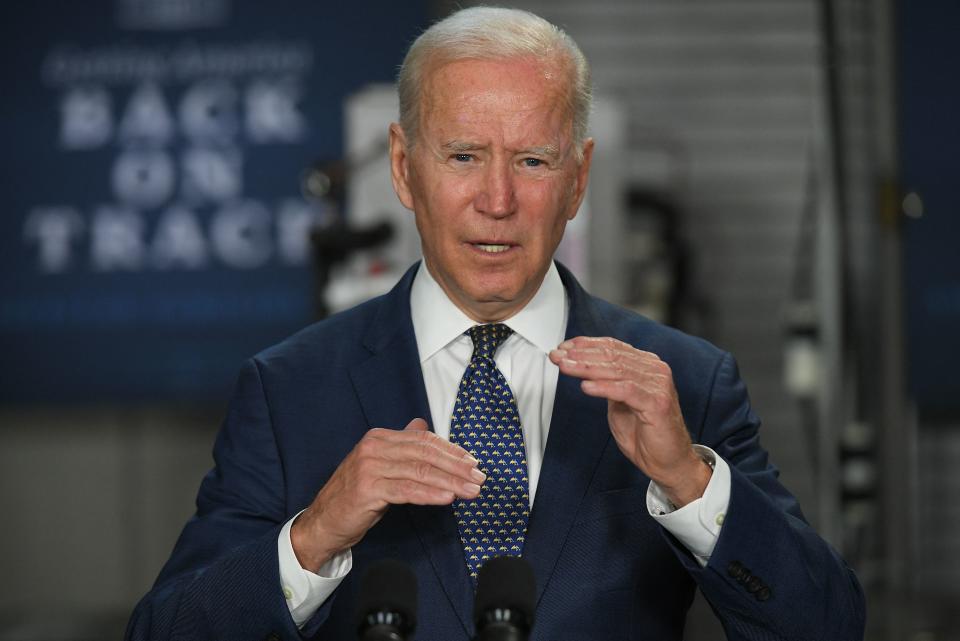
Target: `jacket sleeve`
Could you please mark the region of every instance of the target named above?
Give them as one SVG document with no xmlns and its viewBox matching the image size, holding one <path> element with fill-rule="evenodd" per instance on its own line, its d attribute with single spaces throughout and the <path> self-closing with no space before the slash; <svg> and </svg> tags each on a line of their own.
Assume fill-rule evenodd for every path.
<svg viewBox="0 0 960 641">
<path fill-rule="evenodd" d="M 204 477 L 197 498 L 197 510 L 183 530 L 171 556 L 150 592 L 139 602 L 127 626 L 126 637 L 130 641 L 210 639 L 296 639 L 302 637 L 291 618 L 281 588 L 276 540 L 284 522 L 289 518 L 285 499 L 284 476 L 270 417 L 270 407 L 263 388 L 257 361 L 252 359 L 243 366 L 232 401 L 214 448 L 214 468 Z M 315 630 L 328 611 L 332 596 L 304 629 Z"/>
<path fill-rule="evenodd" d="M 856 641 L 863 638 L 865 621 L 864 597 L 856 577 L 836 551 L 807 524 L 796 500 L 778 480 L 778 471 L 768 460 L 768 455 L 759 442 L 759 420 L 751 409 L 747 393 L 733 358 L 725 353 L 717 366 L 702 425 L 693 433 L 699 442 L 709 446 L 728 462 L 731 472 L 730 501 L 716 545 L 707 565 L 703 569 L 676 539 L 666 533 L 668 541 L 713 608 L 731 640 L 758 641 Z"/>
</svg>

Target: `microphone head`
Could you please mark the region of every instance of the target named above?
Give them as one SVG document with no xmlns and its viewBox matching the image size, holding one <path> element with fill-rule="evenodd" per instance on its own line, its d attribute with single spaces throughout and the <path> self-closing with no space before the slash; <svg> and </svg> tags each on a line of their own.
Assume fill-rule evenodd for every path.
<svg viewBox="0 0 960 641">
<path fill-rule="evenodd" d="M 501 556 L 489 560 L 479 569 L 475 605 L 475 622 L 479 625 L 485 614 L 493 610 L 511 610 L 525 618 L 525 624 L 531 627 L 535 608 L 536 586 L 533 571 L 529 564 L 521 558 L 512 556 Z"/>
<path fill-rule="evenodd" d="M 366 569 L 361 580 L 357 612 L 359 628 L 368 625 L 370 616 L 380 613 L 393 613 L 400 616 L 403 629 L 412 630 L 416 622 L 417 596 L 417 584 L 415 575 L 408 565 L 400 561 L 392 559 L 383 559 L 373 563 Z"/>
</svg>

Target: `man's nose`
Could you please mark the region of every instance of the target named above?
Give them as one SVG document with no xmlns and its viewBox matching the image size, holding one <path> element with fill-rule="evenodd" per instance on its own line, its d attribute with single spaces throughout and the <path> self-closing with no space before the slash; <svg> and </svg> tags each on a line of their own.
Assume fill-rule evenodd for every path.
<svg viewBox="0 0 960 641">
<path fill-rule="evenodd" d="M 513 213 L 516 209 L 515 177 L 508 161 L 496 160 L 488 165 L 484 174 L 483 181 L 475 201 L 475 206 L 478 211 L 487 215 L 497 217 L 504 217 Z"/>
</svg>

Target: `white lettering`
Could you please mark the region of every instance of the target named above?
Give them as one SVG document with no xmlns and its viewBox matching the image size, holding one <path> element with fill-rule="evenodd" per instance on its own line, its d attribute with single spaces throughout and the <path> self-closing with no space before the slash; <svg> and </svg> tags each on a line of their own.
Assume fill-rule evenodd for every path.
<svg viewBox="0 0 960 641">
<path fill-rule="evenodd" d="M 120 154 L 115 161 L 112 174 L 113 191 L 118 200 L 125 204 L 138 208 L 149 209 L 160 205 L 169 200 L 175 189 L 175 171 L 174 164 L 168 153 L 160 150 L 129 150 Z"/>
<path fill-rule="evenodd" d="M 87 221 L 79 210 L 66 206 L 37 207 L 26 216 L 23 231 L 24 241 L 37 244 L 37 268 L 43 273 L 62 273 L 82 265 L 99 272 L 185 269 L 196 270 L 209 267 L 214 261 L 229 268 L 246 270 L 262 266 L 273 259 L 280 265 L 302 265 L 310 261 L 311 249 L 310 235 L 313 230 L 328 224 L 331 213 L 301 200 L 290 198 L 279 203 L 275 213 L 257 200 L 232 201 L 213 213 L 208 222 L 203 214 L 182 203 L 176 204 L 153 216 L 120 204 L 99 205 Z M 83 245 L 89 252 L 85 255 L 76 253 Z"/>
<path fill-rule="evenodd" d="M 218 150 L 206 148 L 196 148 L 185 151 L 181 160 L 183 185 L 182 190 L 183 197 L 192 202 L 202 202 L 207 201 L 222 202 L 240 197 L 242 190 L 242 155 L 235 149 Z"/>
<path fill-rule="evenodd" d="M 38 244 L 38 257 L 39 269 L 44 272 L 52 273 L 65 271 L 70 265 L 72 242 L 83 229 L 83 220 L 77 211 L 69 207 L 43 207 L 32 210 L 24 222 L 24 235 L 27 240 L 35 240 Z"/>
<path fill-rule="evenodd" d="M 231 84 L 225 81 L 208 81 L 195 84 L 185 94 L 180 105 L 180 119 L 182 132 L 195 143 L 207 143 L 222 144 L 231 142 L 238 131 L 237 102 L 237 92 Z"/>
<path fill-rule="evenodd" d="M 113 133 L 113 121 L 110 97 L 105 89 L 94 87 L 92 88 L 76 88 L 69 91 L 61 103 L 61 118 L 60 141 L 62 146 L 67 149 L 94 149 L 102 146 L 109 141 Z"/>
<path fill-rule="evenodd" d="M 163 94 L 157 85 L 153 83 L 144 83 L 136 88 L 125 110 L 119 129 L 119 136 L 124 143 L 137 142 L 148 142 L 157 145 L 164 145 L 172 138 L 174 131 L 173 119 L 165 100 Z"/>
<path fill-rule="evenodd" d="M 100 271 L 128 270 L 137 271 L 142 267 L 144 252 L 143 239 L 143 221 L 140 214 L 132 210 L 103 205 L 94 213 L 91 229 L 91 262 L 94 269 Z"/>
<path fill-rule="evenodd" d="M 187 269 L 199 269 L 207 264 L 208 253 L 204 233 L 194 212 L 184 207 L 176 206 L 165 211 L 158 221 L 151 249 L 152 265 L 159 269 L 169 269 L 179 267 Z"/>
<path fill-rule="evenodd" d="M 276 241 L 279 257 L 284 263 L 298 265 L 308 263 L 311 249 L 310 234 L 313 229 L 321 224 L 321 217 L 319 212 L 312 206 L 302 200 L 288 199 L 282 203 L 276 215 L 277 237 Z"/>
<path fill-rule="evenodd" d="M 246 93 L 246 129 L 248 137 L 254 142 L 263 143 L 274 141 L 293 143 L 303 140 L 307 129 L 306 122 L 298 107 L 301 91 L 299 84 L 291 79 L 277 81 L 257 80 L 248 87 Z"/>
<path fill-rule="evenodd" d="M 259 202 L 246 200 L 222 208 L 215 213 L 211 222 L 210 233 L 211 243 L 218 257 L 229 266 L 241 269 L 249 269 L 261 266 L 270 258 L 272 251 L 270 235 L 271 215 Z"/>
</svg>

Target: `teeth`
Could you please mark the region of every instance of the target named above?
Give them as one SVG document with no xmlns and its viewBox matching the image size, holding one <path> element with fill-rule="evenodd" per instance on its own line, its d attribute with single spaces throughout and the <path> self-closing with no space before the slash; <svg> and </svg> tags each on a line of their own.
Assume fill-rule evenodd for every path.
<svg viewBox="0 0 960 641">
<path fill-rule="evenodd" d="M 475 244 L 475 246 L 484 251 L 490 253 L 500 253 L 505 251 L 509 249 L 509 245 L 495 244 Z"/>
</svg>

